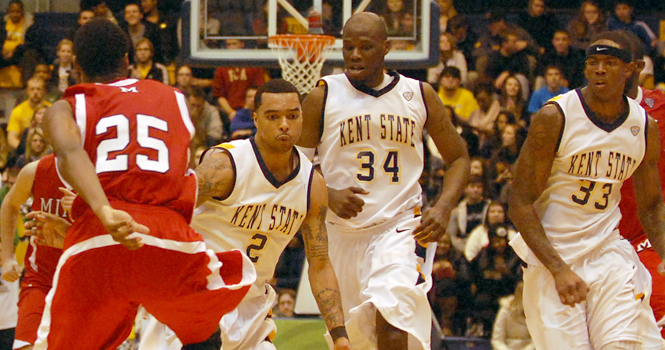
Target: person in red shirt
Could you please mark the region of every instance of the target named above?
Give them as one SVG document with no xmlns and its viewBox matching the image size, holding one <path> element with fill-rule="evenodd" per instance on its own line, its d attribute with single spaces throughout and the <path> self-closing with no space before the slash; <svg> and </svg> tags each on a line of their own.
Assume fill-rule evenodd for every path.
<svg viewBox="0 0 665 350">
<path fill-rule="evenodd" d="M 652 277 L 652 292 L 650 300 L 650 305 L 653 310 L 658 325 L 661 329 L 661 334 L 665 339 L 665 288 L 665 277 L 658 272 L 657 268 L 662 259 L 652 247 L 646 235 L 638 217 L 636 200 L 632 178 L 629 178 L 623 185 L 621 189 L 621 200 L 619 205 L 622 216 L 619 226 L 620 235 L 630 241 L 636 250 L 641 261 L 649 271 Z M 635 40 L 630 40 L 635 68 L 633 74 L 626 84 L 626 95 L 636 100 L 647 112 L 653 118 L 657 121 L 661 136 L 660 157 L 658 165 L 662 189 L 665 189 L 665 94 L 658 90 L 647 90 L 638 85 L 639 76 L 645 64 L 641 57 L 644 57 L 642 46 L 635 45 Z"/>
<path fill-rule="evenodd" d="M 217 101 L 222 111 L 228 115 L 230 121 L 234 119 L 237 110 L 244 108 L 246 100 L 246 91 L 251 87 L 257 87 L 262 85 L 266 79 L 266 73 L 263 68 L 257 67 L 220 67 L 216 69 L 212 83 L 212 94 Z M 242 49 L 243 45 L 242 41 L 235 39 L 228 39 L 226 42 L 226 49 Z"/>
<path fill-rule="evenodd" d="M 61 204 L 63 193 L 58 189 L 66 186 L 58 176 L 55 165 L 55 159 L 54 155 L 48 155 L 37 161 L 30 163 L 23 167 L 19 173 L 15 184 L 2 202 L 2 207 L 0 211 L 0 224 L 2 255 L 2 278 L 7 281 L 12 282 L 21 277 L 21 270 L 14 256 L 14 234 L 21 207 L 32 196 L 32 211 L 42 211 L 69 220 L 68 216 Z M 31 349 L 37 338 L 37 332 L 44 309 L 46 296 L 52 287 L 53 278 L 62 250 L 42 244 L 35 238 L 31 238 L 24 260 L 25 274 L 21 282 L 21 289 L 19 297 L 19 306 L 18 321 L 15 334 L 14 349 Z"/>
<path fill-rule="evenodd" d="M 239 250 L 215 254 L 207 248 L 201 236 L 188 227 L 196 200 L 196 179 L 188 170 L 188 146 L 194 131 L 183 94 L 158 81 L 127 79 L 129 40 L 121 29 L 105 19 L 94 19 L 77 31 L 74 48 L 84 83 L 68 88 L 63 98 L 48 109 L 44 122 L 47 138 L 55 151 L 59 173 L 77 194 L 71 209 L 72 227 L 68 230 L 52 289 L 48 296 L 34 349 L 115 349 L 129 336 L 139 304 L 173 330 L 187 349 L 220 349 L 219 337 L 212 337 L 222 316 L 235 309 L 257 276 L 251 261 Z"/>
</svg>

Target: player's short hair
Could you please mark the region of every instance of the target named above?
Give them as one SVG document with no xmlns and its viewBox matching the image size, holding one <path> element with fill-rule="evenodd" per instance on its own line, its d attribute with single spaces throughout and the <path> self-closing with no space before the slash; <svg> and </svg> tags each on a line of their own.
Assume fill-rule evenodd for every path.
<svg viewBox="0 0 665 350">
<path fill-rule="evenodd" d="M 624 35 L 630 44 L 630 50 L 634 60 L 643 60 L 644 56 L 647 54 L 642 41 L 631 31 L 620 30 L 616 31 Z"/>
<path fill-rule="evenodd" d="M 99 18 L 94 18 L 80 28 L 75 35 L 74 46 L 74 51 L 76 56 L 77 62 L 85 74 L 92 77 L 108 75 L 119 71 L 124 57 L 129 51 L 129 39 L 122 29 L 118 26 L 105 19 Z"/>
<path fill-rule="evenodd" d="M 262 85 L 258 88 L 255 97 L 254 104 L 254 108 L 257 112 L 262 103 L 262 93 L 294 93 L 299 94 L 299 92 L 295 86 L 291 83 L 283 79 L 272 79 Z"/>
</svg>

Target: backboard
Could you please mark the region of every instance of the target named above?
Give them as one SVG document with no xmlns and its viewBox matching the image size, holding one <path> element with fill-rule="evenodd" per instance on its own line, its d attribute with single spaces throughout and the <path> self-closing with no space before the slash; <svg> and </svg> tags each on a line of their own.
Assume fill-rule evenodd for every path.
<svg viewBox="0 0 665 350">
<path fill-rule="evenodd" d="M 422 68 L 434 65 L 438 62 L 439 10 L 436 1 L 426 0 L 210 0 L 188 0 L 183 3 L 182 32 L 183 43 L 182 52 L 187 63 L 195 64 L 274 67 L 279 67 L 277 59 L 268 46 L 268 37 L 278 34 L 307 34 L 307 15 L 312 6 L 320 4 L 324 32 L 337 38 L 332 51 L 328 56 L 328 63 L 338 66 L 343 66 L 341 31 L 344 23 L 353 13 L 364 11 L 376 12 L 386 20 L 393 49 L 386 57 L 386 67 L 391 68 Z"/>
</svg>

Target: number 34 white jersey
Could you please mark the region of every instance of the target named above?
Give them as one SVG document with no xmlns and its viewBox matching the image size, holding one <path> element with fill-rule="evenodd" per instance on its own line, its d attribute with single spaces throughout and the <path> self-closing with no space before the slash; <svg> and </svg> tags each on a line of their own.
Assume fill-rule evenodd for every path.
<svg viewBox="0 0 665 350">
<path fill-rule="evenodd" d="M 272 277 L 280 255 L 302 224 L 307 214 L 309 204 L 313 167 L 310 161 L 302 154 L 293 148 L 299 158 L 299 164 L 285 182 L 280 183 L 267 168 L 253 139 L 249 139 L 220 144 L 216 148 L 225 149 L 231 157 L 236 174 L 234 187 L 228 198 L 209 200 L 197 208 L 191 226 L 202 235 L 208 247 L 217 252 L 233 249 L 242 249 L 254 263 L 257 273 L 257 283 L 261 284 Z"/>
<path fill-rule="evenodd" d="M 597 248 L 617 227 L 621 217 L 618 205 L 621 198 L 620 191 L 623 181 L 629 178 L 640 164 L 645 154 L 648 119 L 645 111 L 634 100 L 626 98 L 630 110 L 611 124 L 604 122 L 591 111 L 582 97 L 581 90 L 577 89 L 554 98 L 551 103 L 558 107 L 564 118 L 564 125 L 546 189 L 534 205 L 548 237 L 557 251 L 566 262 L 571 262 Z"/>
<path fill-rule="evenodd" d="M 327 86 L 324 102 L 323 131 L 318 149 L 321 160 L 321 169 L 328 187 L 342 189 L 353 186 L 364 188 L 369 194 L 360 196 L 365 202 L 362 212 L 354 218 L 348 220 L 339 218 L 333 211 L 328 212 L 327 221 L 349 228 L 364 228 L 394 217 L 400 213 L 421 207 L 421 189 L 418 182 L 423 169 L 423 148 L 422 135 L 428 112 L 421 82 L 391 72 L 393 81 L 381 90 L 355 88 L 344 74 L 322 77 Z"/>
</svg>

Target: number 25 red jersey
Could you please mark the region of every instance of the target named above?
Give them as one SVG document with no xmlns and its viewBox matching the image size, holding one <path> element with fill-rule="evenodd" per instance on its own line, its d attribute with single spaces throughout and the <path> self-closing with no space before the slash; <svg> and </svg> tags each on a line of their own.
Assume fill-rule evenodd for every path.
<svg viewBox="0 0 665 350">
<path fill-rule="evenodd" d="M 76 85 L 67 89 L 63 98 L 70 103 L 77 124 L 81 132 L 84 148 L 95 166 L 99 179 L 108 198 L 131 203 L 168 207 L 182 213 L 189 221 L 196 199 L 196 178 L 188 172 L 189 142 L 194 132 L 184 95 L 176 89 L 152 80 L 123 79 L 109 84 L 88 83 Z"/>
</svg>

